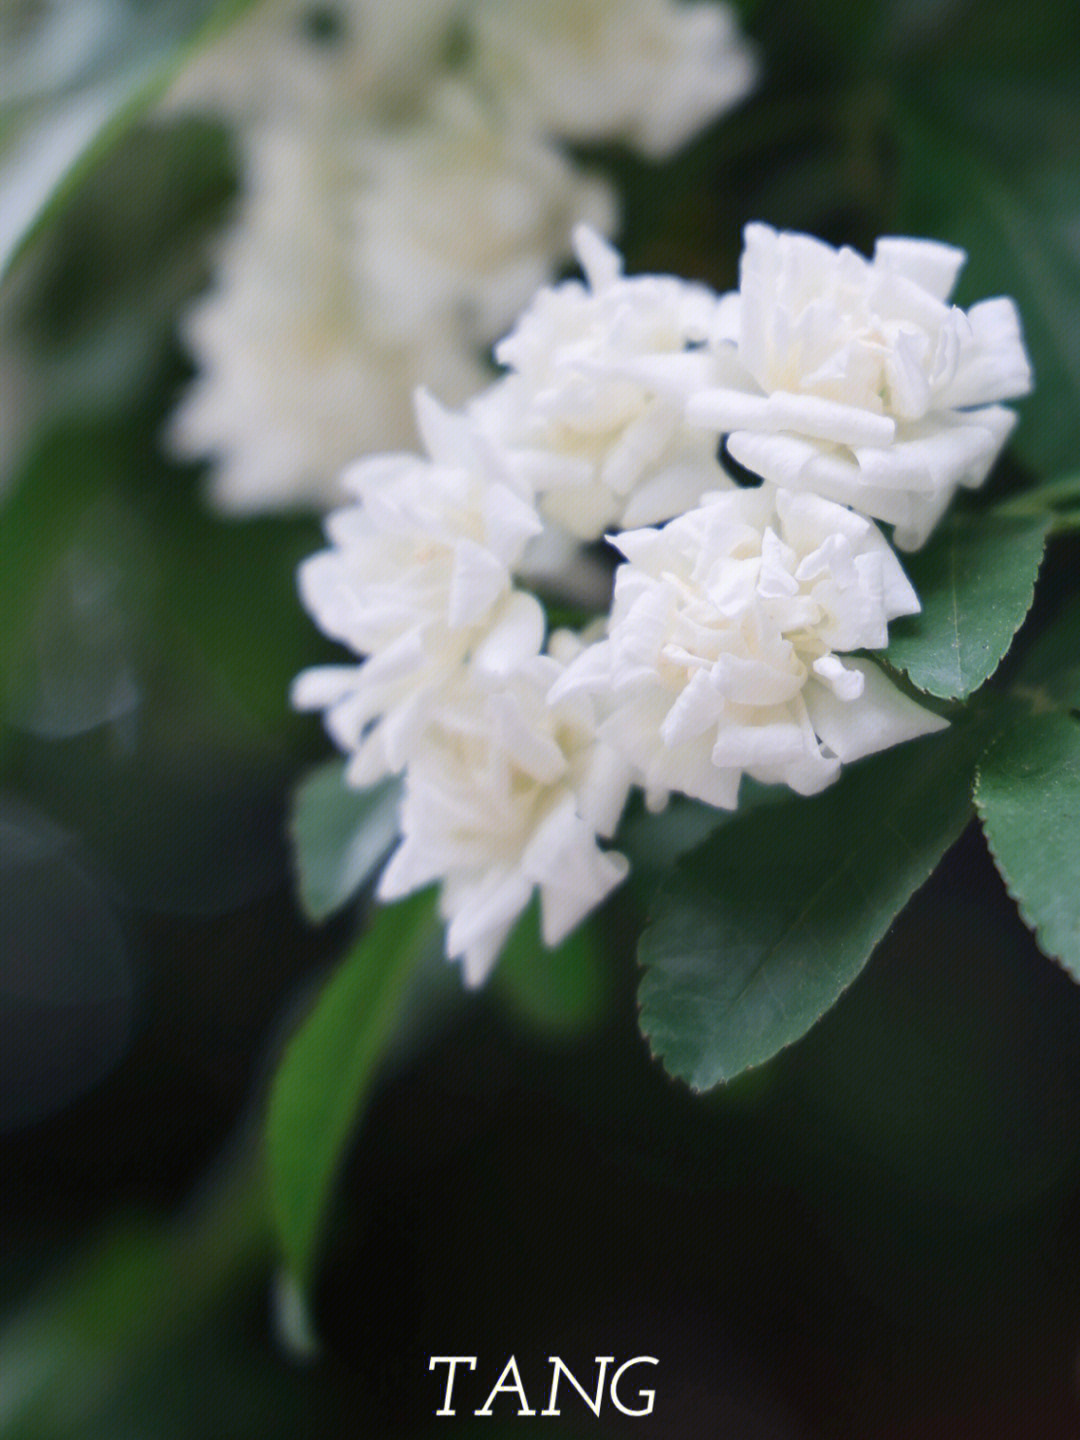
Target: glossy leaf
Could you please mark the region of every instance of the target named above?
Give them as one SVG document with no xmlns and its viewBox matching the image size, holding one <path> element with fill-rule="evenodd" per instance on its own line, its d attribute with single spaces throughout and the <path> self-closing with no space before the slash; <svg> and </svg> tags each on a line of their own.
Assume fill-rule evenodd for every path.
<svg viewBox="0 0 1080 1440">
<path fill-rule="evenodd" d="M 1044 952 L 1060 960 L 1073 977 L 1080 980 L 1080 816 L 1080 723 L 1069 713 L 1047 713 L 1028 716 L 1000 736 L 980 765 L 975 792 L 976 804 L 994 860 L 1022 916 Z"/>
<path fill-rule="evenodd" d="M 327 984 L 288 1047 L 272 1086 L 267 1123 L 267 1144 L 273 1214 L 284 1256 L 298 1285 L 308 1286 L 337 1170 L 384 1055 L 393 1038 L 415 971 L 436 929 L 433 893 L 424 892 L 376 912 L 371 924 Z"/>
<path fill-rule="evenodd" d="M 835 1002 L 861 970 L 892 921 L 960 833 L 970 814 L 970 787 L 978 746 L 970 723 L 859 763 L 822 795 L 764 809 L 728 825 L 678 863 L 657 897 L 654 917 L 643 935 L 638 955 L 646 971 L 640 990 L 641 1028 L 667 1069 L 701 1091 L 762 1063 L 801 1037 Z"/>
<path fill-rule="evenodd" d="M 961 699 L 978 689 L 997 669 L 1030 607 L 1049 523 L 1046 517 L 1001 517 L 993 514 L 959 511 L 943 524 L 923 549 L 902 559 L 922 604 L 921 614 L 893 622 L 886 658 L 889 664 L 905 672 L 916 687 L 939 698 Z"/>
</svg>

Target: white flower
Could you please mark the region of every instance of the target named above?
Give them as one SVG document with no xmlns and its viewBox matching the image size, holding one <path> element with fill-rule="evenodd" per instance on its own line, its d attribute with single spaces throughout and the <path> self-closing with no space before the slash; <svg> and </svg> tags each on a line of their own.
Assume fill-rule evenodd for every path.
<svg viewBox="0 0 1080 1440">
<path fill-rule="evenodd" d="M 276 127 L 250 131 L 246 144 L 249 188 L 239 215 L 221 245 L 213 287 L 185 318 L 184 333 L 200 371 L 172 420 L 169 441 L 181 456 L 213 458 L 212 498 L 225 511 L 250 512 L 293 506 L 324 507 L 345 499 L 339 478 L 342 467 L 366 452 L 415 445 L 411 393 L 423 380 L 449 403 L 458 403 L 483 384 L 483 372 L 473 345 L 447 327 L 421 327 L 416 333 L 392 339 L 376 326 L 366 289 L 355 274 L 353 205 L 364 178 L 355 147 L 331 141 L 318 129 Z"/>
<path fill-rule="evenodd" d="M 293 123 L 336 118 L 351 121 L 380 112 L 396 113 L 416 102 L 441 66 L 463 0 L 301 0 L 260 0 L 219 38 L 197 53 L 172 84 L 163 104 L 165 113 L 192 111 L 218 115 L 245 123 Z"/>
<path fill-rule="evenodd" d="M 715 381 L 714 361 L 701 344 L 715 322 L 716 297 L 704 287 L 666 276 L 623 277 L 619 253 L 584 225 L 574 232 L 574 247 L 586 278 L 542 290 L 510 334 L 496 346 L 496 358 L 512 372 L 472 404 L 476 421 L 540 497 L 543 513 L 582 539 L 597 539 L 609 526 L 652 523 L 683 511 L 726 479 L 715 460 L 716 439 L 687 426 L 683 413 L 689 396 Z"/>
<path fill-rule="evenodd" d="M 503 675 L 540 650 L 544 631 L 543 609 L 532 596 L 512 590 L 511 571 L 540 523 L 528 498 L 516 490 L 463 417 L 449 413 L 422 393 L 417 398 L 417 419 L 430 459 L 388 454 L 358 463 L 344 478 L 361 503 L 332 513 L 326 526 L 333 547 L 307 560 L 299 571 L 302 600 L 324 632 L 365 658 L 361 665 L 323 667 L 303 672 L 294 686 L 293 701 L 301 709 L 326 709 L 326 726 L 340 747 L 353 753 L 348 779 L 363 786 L 410 763 L 424 739 L 436 698 L 468 668 Z"/>
<path fill-rule="evenodd" d="M 870 262 L 849 248 L 837 250 L 817 240 L 755 224 L 746 227 L 739 291 L 722 302 L 715 349 L 728 370 L 722 382 L 694 397 L 687 410 L 690 421 L 726 435 L 731 456 L 778 486 L 815 492 L 896 526 L 896 542 L 913 549 L 924 542 L 959 485 L 978 486 L 985 478 L 1014 424 L 1015 415 L 995 402 L 1026 394 L 1032 379 L 1014 303 L 1004 298 L 979 303 L 966 312 L 946 303 L 965 255 L 931 240 L 880 239 Z"/>
<path fill-rule="evenodd" d="M 466 983 L 477 986 L 487 977 L 513 925 L 539 887 L 543 941 L 550 946 L 560 943 L 624 878 L 629 866 L 622 855 L 600 849 L 596 836 L 609 836 L 617 824 L 629 788 L 626 768 L 597 740 L 591 704 L 582 695 L 549 705 L 546 695 L 564 668 L 560 656 L 573 639 L 555 636 L 552 655 L 535 656 L 501 680 L 472 671 L 440 696 L 423 746 L 409 762 L 402 812 L 403 838 L 380 879 L 379 897 L 391 900 L 435 881 L 441 882 L 441 911 L 447 923 L 447 956 L 463 960 Z"/>
<path fill-rule="evenodd" d="M 654 805 L 674 790 L 724 808 L 735 808 L 742 774 L 767 783 L 785 783 L 802 795 L 817 792 L 837 777 L 841 763 L 942 727 L 945 722 L 905 697 L 870 661 L 840 658 L 837 653 L 885 646 L 889 619 L 919 611 L 918 600 L 888 544 L 872 523 L 827 500 L 764 488 L 726 492 L 659 529 L 642 529 L 613 538 L 629 562 L 618 570 L 608 638 L 583 653 L 553 689 L 552 700 L 585 691 L 611 708 L 599 734 L 635 765 Z"/>
<path fill-rule="evenodd" d="M 366 151 L 366 179 L 356 202 L 356 274 L 378 321 L 391 337 L 411 337 L 427 329 L 451 331 L 479 349 L 486 348 L 507 328 L 565 255 L 572 224 L 581 218 L 606 228 L 616 224 L 617 208 L 613 190 L 604 182 L 580 172 L 549 143 L 500 124 L 464 88 L 446 84 L 433 98 L 425 122 L 373 137 Z"/>
<path fill-rule="evenodd" d="M 220 246 L 213 287 L 186 316 L 182 330 L 200 370 L 172 420 L 169 442 L 181 457 L 213 459 L 211 495 L 220 508 L 239 513 L 302 506 L 324 507 L 342 501 L 340 470 L 359 455 L 415 444 L 411 395 L 421 382 L 453 405 L 480 389 L 486 376 L 481 354 L 556 266 L 578 211 L 610 222 L 614 208 L 607 188 L 582 176 L 556 153 L 538 144 L 490 134 L 473 114 L 469 124 L 441 131 L 433 120 L 391 133 L 358 125 L 351 136 L 322 124 L 250 126 L 244 134 L 246 190 L 238 216 Z"/>
<path fill-rule="evenodd" d="M 666 0 L 479 0 L 475 13 L 476 64 L 481 78 L 519 120 L 540 132 L 578 141 L 621 139 L 657 159 L 673 153 L 696 132 L 744 98 L 757 72 L 750 49 L 738 30 L 734 10 L 722 4 L 677 4 Z"/>
</svg>

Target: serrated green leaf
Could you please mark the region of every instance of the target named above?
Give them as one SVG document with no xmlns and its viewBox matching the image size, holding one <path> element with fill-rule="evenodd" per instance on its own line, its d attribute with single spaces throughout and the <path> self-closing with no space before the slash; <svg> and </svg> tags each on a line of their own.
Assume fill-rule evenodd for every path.
<svg viewBox="0 0 1080 1440">
<path fill-rule="evenodd" d="M 400 783 L 395 778 L 365 790 L 356 790 L 345 783 L 346 762 L 337 758 L 316 768 L 301 782 L 294 795 L 290 825 L 299 896 L 305 913 L 315 922 L 321 922 L 348 903 L 371 876 L 399 833 Z"/>
<path fill-rule="evenodd" d="M 726 826 L 677 864 L 640 942 L 639 957 L 646 971 L 640 990 L 641 1029 L 668 1071 L 700 1091 L 730 1079 L 798 1040 L 833 1004 L 857 976 L 894 919 L 960 833 L 970 815 L 970 785 L 978 750 L 977 728 L 970 722 L 854 765 L 834 787 L 815 797 L 766 808 Z"/>
<path fill-rule="evenodd" d="M 426 891 L 377 912 L 371 924 L 322 991 L 312 1011 L 290 1043 L 271 1087 L 266 1136 L 273 1216 L 284 1255 L 298 1285 L 308 1286 L 336 1172 L 400 1017 L 414 973 L 436 929 L 434 894 Z"/>
<path fill-rule="evenodd" d="M 977 690 L 997 669 L 1031 605 L 1050 520 L 1045 517 L 1004 517 L 989 513 L 959 511 L 947 519 L 923 549 L 904 558 L 905 567 L 923 606 L 920 614 L 893 622 L 885 658 L 890 665 L 905 672 L 916 687 L 939 698 L 960 699 Z"/>
<path fill-rule="evenodd" d="M 1072 714 L 1050 713 L 1027 716 L 1000 736 L 979 765 L 974 798 L 994 860 L 1021 915 L 1044 952 L 1057 959 L 1074 978 L 1080 980 L 1080 724 Z"/>
</svg>

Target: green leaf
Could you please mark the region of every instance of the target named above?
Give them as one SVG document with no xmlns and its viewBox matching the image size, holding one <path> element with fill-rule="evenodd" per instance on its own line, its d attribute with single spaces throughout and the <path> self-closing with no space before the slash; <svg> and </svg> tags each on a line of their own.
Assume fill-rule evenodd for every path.
<svg viewBox="0 0 1080 1440">
<path fill-rule="evenodd" d="M 1056 529 L 1074 518 L 1072 514 L 1080 504 L 1080 474 L 1074 472 L 1059 476 L 1042 484 L 1021 490 L 995 506 L 996 513 L 1003 516 L 1054 516 Z"/>
<path fill-rule="evenodd" d="M 962 699 L 978 689 L 997 669 L 1030 607 L 1049 523 L 1046 517 L 1003 517 L 990 513 L 956 512 L 941 526 L 924 549 L 904 558 L 905 567 L 924 608 L 919 615 L 898 620 L 891 626 L 886 661 L 906 673 L 916 687 L 939 698 Z"/>
<path fill-rule="evenodd" d="M 95 706 L 107 716 L 113 693 L 129 670 L 144 701 L 169 695 L 180 715 L 178 743 L 193 738 L 192 711 L 205 696 L 251 748 L 273 752 L 312 723 L 290 711 L 288 685 L 303 666 L 333 653 L 317 641 L 313 652 L 311 626 L 296 598 L 295 568 L 319 543 L 318 525 L 309 519 L 256 519 L 227 527 L 208 513 L 198 494 L 120 421 L 102 424 L 72 422 L 43 433 L 27 459 L 15 489 L 6 499 L 0 534 L 0 564 L 8 581 L 0 592 L 0 707 L 10 713 L 47 702 L 56 711 L 73 711 L 63 722 L 73 734 L 91 723 Z"/>
<path fill-rule="evenodd" d="M 113 26 L 103 28 L 93 52 L 75 74 L 57 74 L 53 87 L 46 85 L 0 109 L 0 280 L 6 275 L 41 226 L 65 203 L 86 175 L 160 96 L 183 63 L 230 24 L 253 0 L 201 0 L 186 5 L 162 1 L 137 7 L 117 6 Z M 48 34 L 30 36 L 40 49 L 47 48 Z M 47 15 L 41 27 L 46 32 L 51 19 Z"/>
<path fill-rule="evenodd" d="M 539 1032 L 561 1037 L 584 1033 L 597 1024 L 609 998 L 609 977 L 604 969 L 595 926 L 583 923 L 557 947 L 547 948 L 540 935 L 538 902 L 534 899 L 511 933 L 492 978 L 493 990 L 514 1013 Z"/>
<path fill-rule="evenodd" d="M 858 763 L 824 794 L 762 809 L 728 825 L 678 863 L 657 899 L 655 914 L 642 937 L 638 955 L 646 971 L 640 990 L 641 1028 L 668 1071 L 700 1091 L 730 1079 L 798 1040 L 834 1003 L 857 976 L 894 919 L 960 833 L 970 815 L 970 785 L 978 750 L 976 727 L 967 720 L 942 733 Z"/>
<path fill-rule="evenodd" d="M 376 912 L 372 923 L 322 991 L 313 1010 L 290 1043 L 272 1084 L 267 1121 L 267 1145 L 273 1215 L 284 1254 L 298 1284 L 303 1288 L 310 1283 L 319 1239 L 338 1167 L 370 1091 L 380 1062 L 395 1034 L 413 976 L 436 927 L 434 894 L 427 891 Z"/>
<path fill-rule="evenodd" d="M 322 921 L 347 904 L 370 877 L 399 833 L 398 813 L 401 785 L 394 779 L 365 790 L 357 790 L 345 784 L 346 761 L 335 759 L 316 768 L 302 781 L 295 792 L 290 825 L 299 894 L 304 911 L 315 922 Z"/>
<path fill-rule="evenodd" d="M 651 812 L 643 806 L 634 806 L 620 828 L 615 845 L 631 861 L 631 881 L 650 892 L 658 878 L 668 873 L 675 861 L 702 843 L 721 826 L 730 824 L 751 810 L 784 803 L 789 798 L 783 787 L 760 784 L 746 777 L 740 787 L 738 812 L 723 810 L 678 794 L 672 795 L 661 811 Z"/>
<path fill-rule="evenodd" d="M 1080 980 L 1080 756 L 1080 724 L 1069 714 L 1050 713 L 1028 716 L 1001 735 L 980 763 L 975 791 L 975 801 L 994 860 L 1021 915 L 1045 953 L 1059 960 L 1074 979 Z"/>
</svg>

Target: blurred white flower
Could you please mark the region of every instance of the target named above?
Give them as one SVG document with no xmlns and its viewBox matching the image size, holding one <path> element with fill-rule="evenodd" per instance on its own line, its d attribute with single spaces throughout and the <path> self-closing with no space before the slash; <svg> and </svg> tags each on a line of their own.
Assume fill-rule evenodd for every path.
<svg viewBox="0 0 1080 1440">
<path fill-rule="evenodd" d="M 574 248 L 586 277 L 541 290 L 511 333 L 496 346 L 496 357 L 511 373 L 472 403 L 475 421 L 540 497 L 544 514 L 582 539 L 598 539 L 610 526 L 653 523 L 684 511 L 726 479 L 715 459 L 716 439 L 686 426 L 684 411 L 689 397 L 716 380 L 715 362 L 701 343 L 715 324 L 716 297 L 707 288 L 667 276 L 623 277 L 620 255 L 591 229 L 582 225 L 574 231 Z"/>
<path fill-rule="evenodd" d="M 644 529 L 612 537 L 628 561 L 617 573 L 608 638 L 583 652 L 552 690 L 552 701 L 584 692 L 611 708 L 598 733 L 635 766 L 652 804 L 661 804 L 673 789 L 722 808 L 735 808 L 742 774 L 765 783 L 785 783 L 800 794 L 813 794 L 835 779 L 842 763 L 942 727 L 945 722 L 907 698 L 870 661 L 838 658 L 838 653 L 886 646 L 888 620 L 919 611 L 919 602 L 890 547 L 873 524 L 831 501 L 764 488 L 724 492 L 660 529 Z"/>
<path fill-rule="evenodd" d="M 946 302 L 965 257 L 962 251 L 929 240 L 880 239 L 870 262 L 849 248 L 837 250 L 815 239 L 754 224 L 747 227 L 738 293 L 723 298 L 714 346 L 726 372 L 721 382 L 693 397 L 686 411 L 691 422 L 726 435 L 730 455 L 772 483 L 829 497 L 896 526 L 895 539 L 905 549 L 924 543 L 958 486 L 981 485 L 1015 423 L 1015 415 L 995 402 L 1026 394 L 1032 379 L 1014 303 L 1004 298 L 985 301 L 965 312 Z"/>
<path fill-rule="evenodd" d="M 292 0 L 261 0 L 218 38 L 199 52 L 170 87 L 162 106 L 165 113 L 197 112 L 247 123 L 338 122 L 345 130 L 358 119 L 381 113 L 397 114 L 417 103 L 431 79 L 441 70 L 456 20 L 469 0 Z"/>
<path fill-rule="evenodd" d="M 378 324 L 393 338 L 409 340 L 430 330 L 450 330 L 458 343 L 484 350 L 508 327 L 565 255 L 572 227 L 580 219 L 608 230 L 617 224 L 617 201 L 610 185 L 577 169 L 550 143 L 499 123 L 465 88 L 449 84 L 437 89 L 423 124 L 372 134 L 365 148 L 365 180 L 355 199 L 355 273 Z"/>
<path fill-rule="evenodd" d="M 626 7 L 610 3 L 493 6 L 482 0 L 262 0 L 192 58 L 166 96 L 163 113 L 205 112 L 233 123 L 243 194 L 238 215 L 221 245 L 213 288 L 192 310 L 183 329 L 200 371 L 175 417 L 169 438 L 180 456 L 212 460 L 211 495 L 221 508 L 241 513 L 294 506 L 328 506 L 342 499 L 337 474 L 356 455 L 413 444 L 410 400 L 419 383 L 456 405 L 482 386 L 484 354 L 563 261 L 575 221 L 609 232 L 618 224 L 618 202 L 611 184 L 586 173 L 557 147 L 557 139 L 616 133 L 656 154 L 671 149 L 744 92 L 752 66 L 725 7 L 639 0 Z M 684 441 L 664 455 L 665 474 L 647 476 L 663 502 L 636 512 L 635 524 L 676 512 L 702 492 L 697 462 L 710 442 L 683 429 Z M 628 452 L 650 442 L 646 424 L 630 430 L 602 483 L 620 497 L 585 518 L 585 533 L 594 537 L 618 516 L 651 457 Z M 580 113 L 569 129 L 534 108 L 546 89 L 579 112 L 583 98 L 604 118 L 600 129 Z M 536 93 L 521 106 L 526 77 Z M 552 497 L 549 514 L 560 519 L 560 499 Z"/>
<path fill-rule="evenodd" d="M 553 947 L 569 934 L 624 878 L 629 867 L 623 855 L 602 850 L 596 839 L 614 832 L 629 789 L 626 767 L 597 739 L 591 703 L 581 695 L 550 705 L 546 696 L 564 669 L 562 655 L 576 647 L 572 637 L 556 635 L 551 654 L 534 656 L 505 678 L 471 672 L 440 696 L 424 744 L 409 762 L 402 812 L 403 839 L 380 878 L 379 895 L 389 901 L 435 881 L 441 882 L 441 913 L 447 922 L 447 956 L 462 959 L 466 984 L 477 986 L 487 977 L 510 931 L 538 886 L 543 940 Z"/>
<path fill-rule="evenodd" d="M 417 418 L 429 458 L 390 454 L 361 461 L 344 478 L 360 504 L 331 513 L 326 524 L 332 548 L 305 561 L 298 574 L 302 600 L 323 631 L 364 658 L 361 665 L 321 667 L 304 672 L 294 685 L 293 700 L 300 709 L 324 709 L 327 728 L 340 748 L 352 752 L 348 781 L 361 787 L 411 762 L 427 740 L 435 700 L 468 669 L 502 676 L 539 652 L 544 636 L 544 613 L 536 598 L 512 589 L 511 573 L 529 538 L 542 528 L 528 497 L 519 492 L 462 416 L 451 414 L 422 393 L 417 396 Z"/>
<path fill-rule="evenodd" d="M 733 8 L 711 3 L 682 4 L 660 0 L 477 0 L 474 14 L 476 65 L 480 79 L 517 120 L 535 131 L 577 141 L 621 140 L 655 159 L 670 155 L 701 129 L 746 96 L 757 75 L 751 49 L 739 31 Z"/>
<path fill-rule="evenodd" d="M 420 327 L 412 334 L 391 338 L 377 325 L 355 266 L 355 204 L 364 176 L 356 144 L 330 143 L 318 129 L 276 127 L 252 131 L 247 137 L 248 189 L 239 214 L 220 247 L 214 284 L 184 320 L 184 335 L 200 370 L 173 417 L 169 439 L 177 454 L 213 460 L 212 497 L 222 509 L 244 513 L 291 506 L 326 507 L 346 498 L 339 479 L 342 467 L 366 452 L 415 445 L 411 392 L 423 381 L 449 403 L 459 403 L 483 383 L 484 374 L 473 346 L 448 327 Z"/>
</svg>

